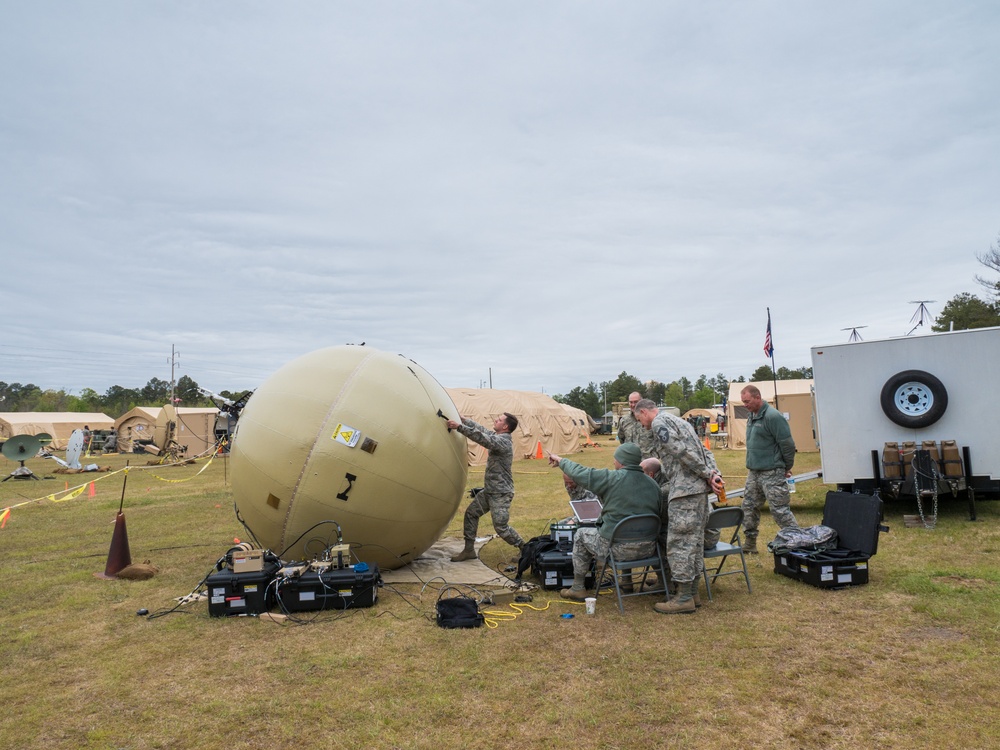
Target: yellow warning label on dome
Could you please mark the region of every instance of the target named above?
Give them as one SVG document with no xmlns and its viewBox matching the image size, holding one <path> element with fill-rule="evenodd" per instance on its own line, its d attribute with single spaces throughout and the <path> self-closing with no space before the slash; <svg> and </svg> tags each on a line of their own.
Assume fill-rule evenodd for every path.
<svg viewBox="0 0 1000 750">
<path fill-rule="evenodd" d="M 333 439 L 340 443 L 352 448 L 356 446 L 360 438 L 361 434 L 360 430 L 342 424 L 338 424 L 333 435 Z"/>
</svg>

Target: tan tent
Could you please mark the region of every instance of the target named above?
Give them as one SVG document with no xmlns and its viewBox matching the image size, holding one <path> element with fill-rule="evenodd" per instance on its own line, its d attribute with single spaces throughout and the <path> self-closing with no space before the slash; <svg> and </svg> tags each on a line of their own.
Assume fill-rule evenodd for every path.
<svg viewBox="0 0 1000 750">
<path fill-rule="evenodd" d="M 558 404 L 566 411 L 570 418 L 579 427 L 582 443 L 590 442 L 590 436 L 598 430 L 598 425 L 589 414 L 581 409 L 565 404 Z"/>
<path fill-rule="evenodd" d="M 214 407 L 176 407 L 175 412 L 175 427 L 174 438 L 179 445 L 188 447 L 184 455 L 193 456 L 204 453 L 215 444 L 215 431 L 219 410 Z M 120 451 L 129 452 L 133 451 L 133 441 L 142 440 L 151 440 L 161 448 L 166 436 L 168 419 L 163 407 L 135 407 L 115 421 Z"/>
<path fill-rule="evenodd" d="M 513 435 L 514 458 L 535 457 L 539 441 L 544 453 L 571 454 L 577 452 L 588 440 L 591 428 L 586 414 L 580 410 L 568 407 L 541 393 L 520 391 L 470 388 L 466 389 L 445 389 L 462 416 L 473 420 L 491 430 L 495 418 L 506 411 L 518 417 L 519 424 Z M 486 464 L 487 450 L 469 440 L 469 466 Z"/>
<path fill-rule="evenodd" d="M 133 452 L 134 441 L 154 439 L 154 429 L 162 407 L 138 406 L 116 419 L 114 425 L 118 435 L 117 443 L 119 452 Z"/>
<path fill-rule="evenodd" d="M 717 424 L 719 416 L 723 416 L 723 412 L 721 410 L 713 409 L 693 408 L 695 409 L 690 409 L 681 416 L 681 418 L 686 420 L 692 417 L 698 416 L 707 417 L 711 424 Z"/>
<path fill-rule="evenodd" d="M 186 447 L 185 455 L 189 457 L 206 453 L 214 446 L 216 441 L 215 432 L 219 409 L 214 407 L 176 407 L 176 423 L 174 438 L 179 445 Z M 166 434 L 166 415 L 161 411 L 157 420 L 157 434 Z"/>
<path fill-rule="evenodd" d="M 58 450 L 65 450 L 73 430 L 89 427 L 91 431 L 110 430 L 114 424 L 114 420 L 106 414 L 100 413 L 56 412 L 14 412 L 10 413 L 0 413 L 0 437 L 5 439 L 17 435 L 34 435 L 45 432 L 53 437 L 49 447 Z"/>
<path fill-rule="evenodd" d="M 813 418 L 812 379 L 777 380 L 778 394 L 778 410 L 787 415 L 792 435 L 798 451 L 807 452 L 814 452 L 818 450 L 814 434 Z M 729 396 L 727 406 L 727 420 L 728 444 L 730 448 L 746 450 L 746 425 L 749 415 L 741 400 L 741 390 L 748 385 L 754 385 L 760 390 L 762 398 L 771 406 L 775 405 L 773 381 L 749 382 L 730 382 Z"/>
</svg>

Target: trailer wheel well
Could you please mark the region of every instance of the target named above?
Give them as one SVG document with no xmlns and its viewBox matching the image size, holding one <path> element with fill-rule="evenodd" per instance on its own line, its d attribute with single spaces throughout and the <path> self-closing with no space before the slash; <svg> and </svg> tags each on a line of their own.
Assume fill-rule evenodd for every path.
<svg viewBox="0 0 1000 750">
<path fill-rule="evenodd" d="M 938 378 L 928 372 L 920 370 L 905 370 L 894 375 L 885 382 L 880 395 L 880 405 L 885 415 L 896 424 L 908 428 L 917 429 L 929 426 L 937 422 L 944 414 L 947 408 L 948 396 L 946 388 Z"/>
</svg>

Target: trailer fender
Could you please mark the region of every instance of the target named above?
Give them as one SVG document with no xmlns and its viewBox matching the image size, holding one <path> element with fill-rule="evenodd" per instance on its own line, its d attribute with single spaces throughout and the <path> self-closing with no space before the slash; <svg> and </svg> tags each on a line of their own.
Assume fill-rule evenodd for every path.
<svg viewBox="0 0 1000 750">
<path fill-rule="evenodd" d="M 948 399 L 947 390 L 939 379 L 926 371 L 918 370 L 905 370 L 894 375 L 885 382 L 880 395 L 880 404 L 884 413 L 892 422 L 905 428 L 918 429 L 932 425 L 942 417 L 947 409 Z"/>
</svg>

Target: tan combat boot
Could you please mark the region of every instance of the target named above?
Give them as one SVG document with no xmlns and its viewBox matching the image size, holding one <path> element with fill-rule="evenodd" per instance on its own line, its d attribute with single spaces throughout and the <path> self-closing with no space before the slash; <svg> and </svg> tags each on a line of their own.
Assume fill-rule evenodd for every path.
<svg viewBox="0 0 1000 750">
<path fill-rule="evenodd" d="M 466 542 L 465 548 L 459 553 L 450 558 L 452 562 L 458 562 L 476 559 L 477 557 L 474 547 L 474 543 Z"/>
<path fill-rule="evenodd" d="M 678 583 L 678 596 L 667 601 L 654 604 L 654 610 L 659 613 L 666 614 L 687 614 L 696 612 L 695 595 L 696 591 L 697 581 L 692 582 Z"/>
</svg>

